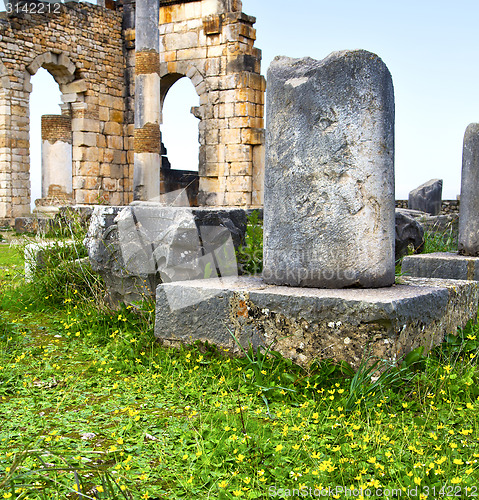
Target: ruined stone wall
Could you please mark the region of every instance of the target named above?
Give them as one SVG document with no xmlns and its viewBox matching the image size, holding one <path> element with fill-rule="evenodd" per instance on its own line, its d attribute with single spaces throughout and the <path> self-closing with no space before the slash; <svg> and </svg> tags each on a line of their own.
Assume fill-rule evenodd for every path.
<svg viewBox="0 0 479 500">
<path fill-rule="evenodd" d="M 459 214 L 459 208 L 460 204 L 459 200 L 442 200 L 442 204 L 440 213 L 441 215 L 454 214 Z M 408 209 L 408 200 L 396 200 L 396 208 Z"/>
<path fill-rule="evenodd" d="M 72 136 L 71 127 L 71 117 L 60 115 L 45 115 L 41 117 L 41 135 L 42 139 L 53 143 L 60 140 L 64 142 L 71 143 L 72 141 L 71 134 Z"/>
<path fill-rule="evenodd" d="M 131 190 L 132 158 L 126 155 L 130 145 L 129 132 L 125 119 L 125 60 L 122 32 L 122 13 L 86 3 L 79 4 L 70 3 L 66 6 L 61 4 L 59 13 L 25 14 L 0 19 L 0 218 L 12 219 L 30 212 L 29 99 L 32 88 L 29 78 L 42 67 L 48 70 L 59 85 L 62 93 L 62 114 L 72 119 L 73 174 L 74 201 L 79 204 L 104 202 L 114 204 L 128 203 Z"/>
<path fill-rule="evenodd" d="M 253 26 L 255 18 L 241 13 L 241 0 L 162 0 L 160 10 L 160 63 L 141 56 L 135 61 L 135 0 L 125 0 L 110 5 L 114 10 L 86 3 L 69 3 L 44 14 L 22 13 L 11 16 L 0 14 L 0 221 L 11 221 L 30 212 L 29 101 L 32 88 L 30 78 L 42 67 L 48 70 L 59 85 L 62 95 L 61 114 L 71 120 L 73 202 L 79 204 L 127 204 L 133 200 L 135 74 L 154 71 L 159 74 L 161 87 L 159 101 L 160 111 L 168 90 L 181 77 L 191 78 L 200 99 L 200 105 L 192 111 L 199 120 L 200 149 L 198 205 L 258 206 L 262 205 L 264 149 L 264 101 L 265 81 L 260 72 L 261 51 L 254 47 L 255 33 Z M 178 178 L 162 171 L 160 186 L 163 192 L 177 185 Z"/>
<path fill-rule="evenodd" d="M 265 80 L 260 73 L 261 51 L 253 46 L 257 34 L 253 26 L 256 19 L 241 12 L 242 5 L 240 0 L 206 0 L 186 2 L 179 0 L 168 0 L 160 2 L 160 54 L 161 106 L 168 91 L 175 82 L 185 76 L 191 80 L 200 99 L 200 106 L 193 111 L 199 120 L 200 153 L 199 164 L 199 203 L 205 205 L 260 206 L 263 198 L 264 142 L 264 102 Z"/>
</svg>

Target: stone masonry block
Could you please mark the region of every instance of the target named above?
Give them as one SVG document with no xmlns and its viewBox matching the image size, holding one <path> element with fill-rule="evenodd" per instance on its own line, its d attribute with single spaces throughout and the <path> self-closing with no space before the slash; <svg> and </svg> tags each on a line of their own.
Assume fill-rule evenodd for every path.
<svg viewBox="0 0 479 500">
<path fill-rule="evenodd" d="M 226 187 L 227 191 L 240 192 L 252 192 L 252 176 L 233 176 L 231 175 L 226 178 Z"/>
<path fill-rule="evenodd" d="M 252 161 L 252 147 L 248 145 L 236 144 L 230 144 L 225 146 L 225 161 L 230 162 L 248 162 Z"/>
<path fill-rule="evenodd" d="M 112 121 L 105 123 L 104 126 L 103 133 L 107 135 L 119 136 L 122 135 L 122 127 L 119 123 Z"/>
<path fill-rule="evenodd" d="M 253 173 L 253 162 L 233 162 L 229 163 L 227 169 L 228 175 L 233 176 L 251 176 Z"/>
<path fill-rule="evenodd" d="M 97 134 L 88 132 L 73 132 L 73 143 L 77 146 L 97 146 Z"/>
<path fill-rule="evenodd" d="M 241 144 L 242 140 L 242 133 L 241 129 L 222 129 L 220 132 L 220 143 L 225 144 Z"/>
<path fill-rule="evenodd" d="M 259 145 L 264 144 L 265 138 L 265 133 L 264 129 L 248 128 L 244 128 L 246 129 L 242 129 L 241 140 L 242 144 Z"/>
<path fill-rule="evenodd" d="M 255 347 L 268 346 L 300 365 L 309 366 L 313 360 L 330 359 L 349 362 L 356 369 L 370 347 L 372 356 L 396 363 L 413 349 L 422 346 L 427 350 L 440 343 L 446 335 L 476 318 L 479 288 L 477 283 L 464 281 L 405 278 L 403 284 L 388 288 L 329 290 L 267 285 L 260 277 L 230 277 L 228 278 L 164 283 L 157 287 L 155 336 L 168 345 L 208 341 L 238 354 L 240 350 L 230 332 L 247 348 L 250 343 Z"/>
</svg>

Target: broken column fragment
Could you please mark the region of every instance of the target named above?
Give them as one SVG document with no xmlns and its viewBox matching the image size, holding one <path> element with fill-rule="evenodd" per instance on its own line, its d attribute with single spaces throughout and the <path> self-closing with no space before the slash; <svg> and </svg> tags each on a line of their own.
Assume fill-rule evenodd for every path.
<svg viewBox="0 0 479 500">
<path fill-rule="evenodd" d="M 394 283 L 395 200 L 394 195 L 394 92 L 390 71 L 377 55 L 362 50 L 331 53 L 325 60 L 276 58 L 268 70 L 266 161 L 264 213 L 264 280 L 269 284 L 328 288 L 389 286 Z"/>
<path fill-rule="evenodd" d="M 459 225 L 458 250 L 460 254 L 471 256 L 479 256 L 479 193 L 478 189 L 479 181 L 479 124 L 473 123 L 468 126 L 465 132 L 463 147 L 463 156 L 461 186 Z"/>
</svg>

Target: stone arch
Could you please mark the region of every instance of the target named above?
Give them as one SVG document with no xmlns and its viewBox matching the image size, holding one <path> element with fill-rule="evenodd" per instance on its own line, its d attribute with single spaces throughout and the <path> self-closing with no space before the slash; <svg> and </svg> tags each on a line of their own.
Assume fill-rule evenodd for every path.
<svg viewBox="0 0 479 500">
<path fill-rule="evenodd" d="M 6 89 L 10 89 L 11 85 L 10 82 L 10 78 L 8 74 L 8 72 L 5 66 L 1 60 L 0 62 L 0 88 L 6 90 Z"/>
<path fill-rule="evenodd" d="M 170 88 L 181 78 L 186 77 L 190 79 L 199 97 L 206 92 L 206 87 L 205 78 L 197 68 L 191 65 L 184 65 L 184 68 L 177 68 L 175 72 L 168 73 L 166 64 L 160 64 L 160 106 L 163 107 L 164 100 Z M 183 69 L 183 71 L 179 70 Z"/>
<path fill-rule="evenodd" d="M 162 192 L 166 193 L 172 191 L 176 191 L 184 188 L 188 196 L 189 202 L 192 206 L 198 205 L 199 173 L 204 170 L 202 160 L 205 157 L 201 153 L 204 140 L 201 105 L 191 107 L 191 112 L 195 118 L 200 119 L 197 129 L 199 140 L 199 152 L 196 163 L 198 167 L 198 171 L 194 170 L 181 170 L 174 166 L 172 167 L 168 159 L 166 150 L 160 135 L 161 145 L 161 172 Z M 165 73 L 166 69 L 164 66 L 160 80 L 160 130 L 163 123 L 163 106 L 167 95 L 170 89 L 180 80 L 184 78 L 188 79 L 193 86 L 198 97 L 204 93 L 206 88 L 203 75 L 195 67 L 183 65 L 178 72 L 170 73 Z"/>
<path fill-rule="evenodd" d="M 11 206 L 11 217 L 19 217 L 29 213 L 31 196 L 30 183 L 30 120 L 29 109 L 30 95 L 32 91 L 31 76 L 37 73 L 40 68 L 46 69 L 58 84 L 62 95 L 62 114 L 70 119 L 74 117 L 75 107 L 86 107 L 84 94 L 87 89 L 86 81 L 77 78 L 77 67 L 66 54 L 60 51 L 47 51 L 38 55 L 24 66 L 23 77 L 19 91 L 20 97 L 16 105 L 18 109 L 12 116 L 11 128 L 17 130 L 15 139 L 10 141 L 10 149 L 12 153 L 10 172 L 12 186 L 20 186 L 13 189 L 11 199 L 16 201 Z M 69 172 L 73 182 L 73 164 L 64 166 Z M 69 192 L 68 196 L 74 194 Z"/>
<path fill-rule="evenodd" d="M 69 154 L 64 157 L 65 161 L 58 165 L 48 164 L 49 156 L 55 157 L 55 150 L 62 145 L 56 142 L 50 143 L 51 138 L 42 145 L 42 161 L 41 165 L 42 177 L 42 198 L 53 198 L 48 202 L 43 200 L 42 204 L 51 204 L 53 199 L 61 198 L 66 204 L 72 197 L 73 164 L 71 151 L 73 134 L 71 128 L 71 121 L 72 113 L 71 104 L 80 101 L 84 100 L 82 93 L 86 91 L 86 86 L 82 80 L 75 82 L 77 68 L 68 56 L 62 52 L 47 51 L 36 56 L 25 68 L 23 89 L 25 93 L 25 100 L 29 106 L 32 89 L 31 76 L 36 74 L 40 68 L 46 69 L 59 86 L 62 96 L 62 116 L 57 119 L 50 117 L 48 123 L 52 124 L 62 120 L 62 128 L 66 128 L 67 135 L 70 135 L 70 139 L 63 139 L 68 141 Z M 54 195 L 48 196 L 51 187 L 57 187 L 53 180 L 56 176 L 65 180 L 61 185 L 70 186 L 64 190 L 56 190 Z M 30 142 L 30 137 L 28 141 L 26 164 L 22 169 L 26 172 L 22 175 L 31 175 Z M 27 112 L 28 122 L 24 126 L 30 131 L 30 116 Z M 27 197 L 30 206 L 31 190 L 28 188 Z M 43 146 L 48 147 L 45 153 Z M 49 147 L 54 152 L 49 153 Z"/>
<path fill-rule="evenodd" d="M 67 55 L 63 53 L 54 53 L 49 51 L 35 57 L 31 63 L 26 68 L 26 76 L 25 81 L 29 82 L 30 76 L 35 74 L 42 67 L 49 71 L 49 72 L 60 86 L 69 83 L 75 79 L 75 74 L 76 68 L 75 66 Z"/>
<path fill-rule="evenodd" d="M 241 12 L 242 4 L 240 0 L 198 0 L 193 2 L 184 0 L 169 0 L 160 4 L 160 77 L 162 81 L 161 100 L 180 74 L 191 79 L 200 98 L 200 107 L 193 113 L 200 121 L 199 197 L 199 205 L 262 206 L 264 156 L 264 101 L 265 81 L 261 74 L 261 51 L 254 46 L 256 32 L 253 27 L 256 19 Z"/>
<path fill-rule="evenodd" d="M 132 126 L 133 116 L 132 70 L 134 63 L 134 42 L 121 36 L 125 33 L 122 27 L 123 13 L 88 3 L 71 2 L 67 5 L 60 5 L 58 14 L 53 21 L 49 15 L 36 13 L 26 16 L 8 17 L 2 20 L 2 36 L 0 40 L 0 58 L 10 74 L 10 124 L 5 134 L 0 127 L 0 145 L 8 141 L 8 146 L 0 149 L 9 151 L 10 157 L 7 174 L 12 191 L 4 211 L 0 205 L 0 219 L 5 211 L 10 220 L 30 214 L 29 189 L 30 182 L 29 133 L 29 101 L 32 88 L 31 77 L 42 67 L 46 69 L 60 87 L 62 98 L 60 123 L 67 122 L 63 118 L 71 118 L 72 140 L 72 188 L 75 204 L 90 204 L 98 202 L 120 204 L 132 198 L 133 136 Z M 0 84 L 5 72 L 0 66 Z M 1 175 L 0 191 L 5 184 Z M 1 104 L 0 115 L 5 107 Z"/>
</svg>

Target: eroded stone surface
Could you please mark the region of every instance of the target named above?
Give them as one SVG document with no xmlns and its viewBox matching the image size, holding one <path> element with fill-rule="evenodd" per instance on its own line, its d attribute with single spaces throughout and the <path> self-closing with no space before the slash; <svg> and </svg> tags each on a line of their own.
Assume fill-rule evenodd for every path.
<svg viewBox="0 0 479 500">
<path fill-rule="evenodd" d="M 424 241 L 424 229 L 418 220 L 409 213 L 411 211 L 400 209 L 396 209 L 395 214 L 395 257 L 396 261 L 407 254 L 411 248 L 414 253 L 419 253 L 423 251 Z"/>
<path fill-rule="evenodd" d="M 157 290 L 155 336 L 168 344 L 191 343 L 198 340 L 217 344 L 235 353 L 241 353 L 231 334 L 232 332 L 245 348 L 250 344 L 268 346 L 301 365 L 307 365 L 315 359 L 330 358 L 347 361 L 357 368 L 368 344 L 372 349 L 371 354 L 393 362 L 422 344 L 428 349 L 442 341 L 445 333 L 451 333 L 471 319 L 476 317 L 479 297 L 479 285 L 474 282 L 412 278 L 404 278 L 403 283 L 386 288 L 330 290 L 266 285 L 261 278 L 232 278 L 161 284 Z M 181 309 L 175 308 L 181 301 L 188 305 Z"/>
<path fill-rule="evenodd" d="M 93 270 L 99 272 L 103 277 L 107 286 L 109 300 L 113 305 L 122 302 L 133 302 L 153 297 L 158 284 L 164 282 L 204 278 L 206 276 L 228 276 L 237 273 L 237 269 L 234 249 L 243 244 L 247 221 L 247 211 L 240 209 L 229 209 L 172 207 L 151 203 L 142 203 L 126 207 L 96 207 L 91 218 L 91 222 L 85 243 L 87 247 Z"/>
<path fill-rule="evenodd" d="M 265 177 L 264 276 L 267 283 L 283 285 L 337 288 L 350 286 L 373 287 L 388 286 L 394 283 L 394 96 L 391 74 L 378 56 L 360 50 L 333 53 L 323 60 L 276 58 L 270 66 L 268 74 L 268 104 Z"/>
</svg>

